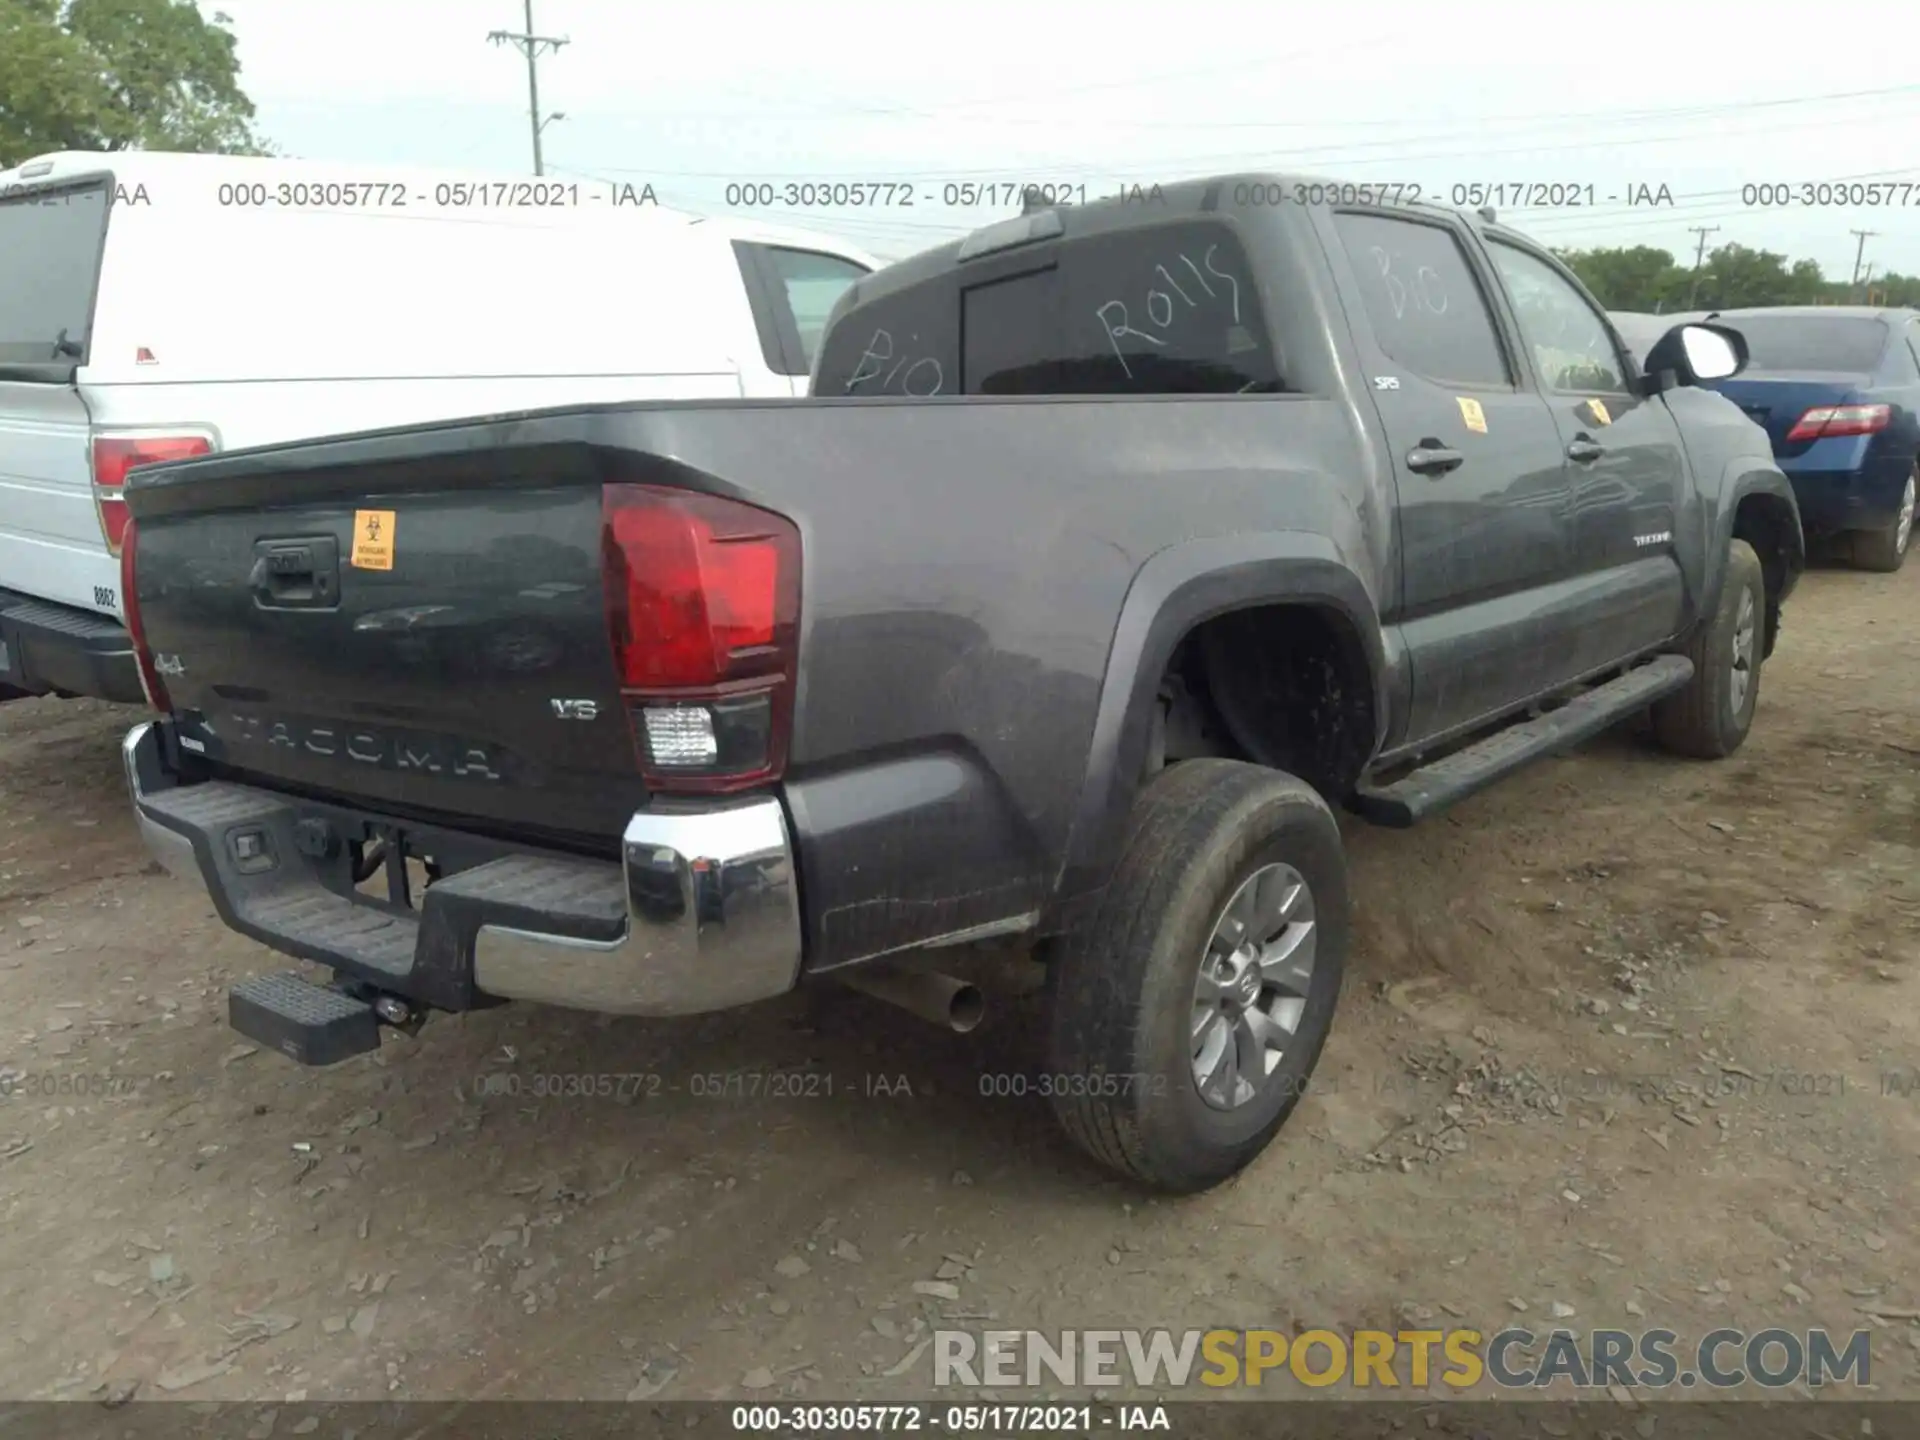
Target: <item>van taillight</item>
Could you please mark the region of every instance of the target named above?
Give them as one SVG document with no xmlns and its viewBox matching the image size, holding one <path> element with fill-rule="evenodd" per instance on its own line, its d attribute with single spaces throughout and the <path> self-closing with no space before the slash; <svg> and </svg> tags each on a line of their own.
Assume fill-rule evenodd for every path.
<svg viewBox="0 0 1920 1440">
<path fill-rule="evenodd" d="M 179 434 L 175 435 L 124 436 L 101 435 L 93 437 L 91 459 L 94 493 L 101 528 L 111 554 L 119 554 L 129 521 L 125 500 L 121 492 L 129 472 L 138 466 L 183 460 L 210 453 L 213 446 L 205 435 Z"/>
<path fill-rule="evenodd" d="M 170 699 L 154 664 L 152 653 L 147 643 L 139 606 L 137 582 L 137 528 L 130 516 L 125 521 L 119 547 L 121 593 L 126 624 L 132 644 L 143 689 L 151 707 L 163 714 L 171 711 Z"/>
<path fill-rule="evenodd" d="M 633 484 L 608 484 L 603 492 L 603 575 L 610 636 L 643 774 L 655 789 L 708 792 L 736 790 L 778 778 L 785 766 L 795 683 L 801 552 L 799 531 L 786 517 L 733 500 L 697 493 Z"/>
<path fill-rule="evenodd" d="M 1801 416 L 1786 437 L 1789 443 L 1822 438 L 1872 434 L 1885 430 L 1891 422 L 1891 407 L 1886 404 L 1855 405 L 1810 408 Z"/>
</svg>

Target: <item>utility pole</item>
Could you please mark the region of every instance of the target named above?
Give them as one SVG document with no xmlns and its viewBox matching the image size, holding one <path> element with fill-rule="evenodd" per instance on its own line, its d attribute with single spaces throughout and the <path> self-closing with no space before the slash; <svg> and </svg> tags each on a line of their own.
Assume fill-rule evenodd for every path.
<svg viewBox="0 0 1920 1440">
<path fill-rule="evenodd" d="M 534 31 L 532 0 L 524 0 L 525 31 L 520 33 L 496 29 L 487 36 L 492 45 L 511 44 L 525 56 L 527 67 L 531 132 L 535 176 L 544 175 L 541 140 L 541 134 L 549 120 L 563 118 L 558 115 L 541 117 L 537 73 L 537 59 L 541 53 L 555 51 L 570 41 L 568 37 L 541 36 Z"/>
<path fill-rule="evenodd" d="M 1694 308 L 1699 274 L 1704 261 L 1704 254 L 1708 236 L 1721 228 L 1716 226 L 1690 227 L 1690 233 L 1695 233 L 1698 237 L 1697 251 L 1688 293 L 1688 309 Z"/>
<path fill-rule="evenodd" d="M 1864 247 L 1866 239 L 1877 235 L 1878 232 L 1863 230 L 1853 230 L 1848 233 L 1857 237 L 1858 241 L 1856 253 L 1856 259 L 1850 284 L 1850 288 L 1859 286 L 1861 282 L 1861 266 L 1864 255 Z"/>
</svg>

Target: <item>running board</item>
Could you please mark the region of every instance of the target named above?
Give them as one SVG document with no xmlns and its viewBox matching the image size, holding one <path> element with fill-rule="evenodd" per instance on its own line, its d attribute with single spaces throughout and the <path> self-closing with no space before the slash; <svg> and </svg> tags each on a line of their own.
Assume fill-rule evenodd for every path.
<svg viewBox="0 0 1920 1440">
<path fill-rule="evenodd" d="M 1516 724 L 1412 772 L 1392 784 L 1376 788 L 1362 782 L 1349 802 L 1349 808 L 1371 823 L 1403 829 L 1479 791 L 1530 762 L 1564 750 L 1595 735 L 1647 705 L 1684 687 L 1693 678 L 1694 666 L 1685 656 L 1665 655 L 1581 694 L 1556 710 Z"/>
</svg>

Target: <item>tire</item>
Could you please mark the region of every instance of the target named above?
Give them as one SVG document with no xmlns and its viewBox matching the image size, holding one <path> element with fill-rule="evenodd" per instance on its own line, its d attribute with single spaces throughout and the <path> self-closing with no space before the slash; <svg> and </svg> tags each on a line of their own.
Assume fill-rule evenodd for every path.
<svg viewBox="0 0 1920 1440">
<path fill-rule="evenodd" d="M 1757 705 L 1765 637 L 1766 599 L 1763 571 L 1758 556 L 1747 542 L 1732 540 L 1719 605 L 1710 623 L 1701 627 L 1683 652 L 1695 665 L 1695 675 L 1686 688 L 1652 706 L 1654 735 L 1668 751 L 1695 758 L 1718 759 L 1734 753 L 1746 739 Z M 1745 689 L 1735 681 L 1736 648 L 1744 654 Z"/>
<path fill-rule="evenodd" d="M 1916 461 L 1914 473 L 1908 476 L 1898 517 L 1884 529 L 1855 533 L 1851 538 L 1851 559 L 1857 568 L 1880 573 L 1894 573 L 1901 569 L 1910 550 L 1916 503 L 1916 484 L 1920 479 L 1920 461 Z"/>
<path fill-rule="evenodd" d="M 1285 773 L 1235 761 L 1204 759 L 1177 763 L 1151 779 L 1136 801 L 1121 858 L 1094 915 L 1068 937 L 1050 970 L 1049 1091 L 1056 1114 L 1069 1136 L 1092 1157 L 1123 1175 L 1172 1194 L 1202 1192 L 1234 1176 L 1264 1150 L 1300 1100 L 1332 1025 L 1349 941 L 1348 884 L 1339 828 L 1328 806 L 1307 784 Z M 1225 969 L 1238 965 L 1237 994 L 1294 1019 L 1271 1073 L 1236 1105 L 1224 1109 L 1204 1098 L 1195 1068 L 1194 1032 L 1203 959 L 1213 990 Z M 1216 952 L 1210 944 L 1231 900 L 1277 902 L 1298 880 L 1306 889 L 1280 938 L 1295 940 L 1294 960 L 1311 947 L 1311 972 L 1304 976 L 1281 963 L 1279 944 L 1266 947 L 1272 970 L 1263 973 L 1248 950 Z M 1230 1009 L 1209 1025 L 1208 1057 L 1225 1050 L 1217 1046 Z M 1269 989 L 1268 973 L 1287 976 L 1288 989 Z M 1211 1078 L 1223 1098 L 1231 1088 L 1217 1069 Z M 1227 996 L 1208 1003 L 1224 1008 L 1236 1002 Z"/>
</svg>

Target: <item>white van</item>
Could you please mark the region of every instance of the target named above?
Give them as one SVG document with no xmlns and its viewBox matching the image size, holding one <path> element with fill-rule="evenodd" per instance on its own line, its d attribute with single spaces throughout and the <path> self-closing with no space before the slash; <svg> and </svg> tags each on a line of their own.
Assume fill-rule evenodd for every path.
<svg viewBox="0 0 1920 1440">
<path fill-rule="evenodd" d="M 79 694 L 137 703 L 143 698 L 122 620 L 118 548 L 125 510 L 116 493 L 131 466 L 217 450 L 554 405 L 665 398 L 804 396 L 814 344 L 839 292 L 877 266 L 865 253 L 822 235 L 669 210 L 644 185 L 409 170 L 242 157 L 120 152 L 54 154 L 0 172 L 0 700 L 23 693 Z"/>
</svg>

